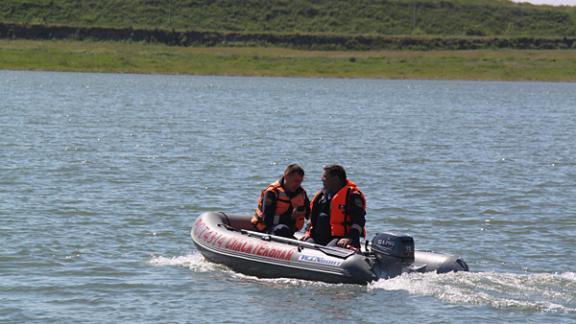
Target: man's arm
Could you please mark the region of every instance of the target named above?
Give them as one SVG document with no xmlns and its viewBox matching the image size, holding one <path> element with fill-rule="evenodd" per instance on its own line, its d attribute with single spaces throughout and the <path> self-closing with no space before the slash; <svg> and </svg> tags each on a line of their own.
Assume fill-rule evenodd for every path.
<svg viewBox="0 0 576 324">
<path fill-rule="evenodd" d="M 363 199 L 359 193 L 352 193 L 349 202 L 349 214 L 351 218 L 352 223 L 350 231 L 348 233 L 346 238 L 342 239 L 337 244 L 342 247 L 346 247 L 346 245 L 351 245 L 357 248 L 361 247 L 360 246 L 360 237 L 365 225 L 366 221 L 365 217 L 366 213 Z"/>
<path fill-rule="evenodd" d="M 276 208 L 276 204 L 277 196 L 273 191 L 269 190 L 264 193 L 265 194 L 263 198 L 262 208 L 263 216 L 263 221 L 267 228 L 270 228 L 273 224 Z"/>
<path fill-rule="evenodd" d="M 311 209 L 311 205 L 309 199 L 307 195 L 305 195 L 305 208 L 306 212 L 305 215 L 305 219 L 308 220 L 310 219 Z"/>
</svg>

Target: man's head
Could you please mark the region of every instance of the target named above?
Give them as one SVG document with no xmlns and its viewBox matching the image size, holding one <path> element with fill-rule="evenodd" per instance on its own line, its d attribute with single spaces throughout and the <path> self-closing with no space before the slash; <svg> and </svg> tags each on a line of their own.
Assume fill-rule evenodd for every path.
<svg viewBox="0 0 576 324">
<path fill-rule="evenodd" d="M 322 178 L 322 182 L 325 189 L 333 193 L 337 192 L 341 188 L 345 185 L 347 180 L 347 176 L 345 171 L 343 167 L 339 165 L 329 165 L 324 167 L 324 172 Z"/>
<path fill-rule="evenodd" d="M 288 191 L 293 192 L 297 190 L 300 186 L 303 181 L 304 177 L 304 169 L 300 165 L 293 163 L 294 164 L 289 164 L 286 168 L 284 172 L 284 186 Z"/>
</svg>

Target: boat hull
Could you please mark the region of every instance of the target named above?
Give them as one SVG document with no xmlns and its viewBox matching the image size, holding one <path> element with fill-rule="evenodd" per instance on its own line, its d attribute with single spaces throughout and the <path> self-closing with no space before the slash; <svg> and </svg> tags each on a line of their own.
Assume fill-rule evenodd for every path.
<svg viewBox="0 0 576 324">
<path fill-rule="evenodd" d="M 409 270 L 397 270 L 393 273 L 386 269 L 391 267 L 380 267 L 378 260 L 367 253 L 356 253 L 350 250 L 336 247 L 327 247 L 291 239 L 255 232 L 250 221 L 250 216 L 244 215 L 234 215 L 218 212 L 207 212 L 202 214 L 197 218 L 191 231 L 191 237 L 197 248 L 204 257 L 210 261 L 225 265 L 237 272 L 261 278 L 292 278 L 333 283 L 366 284 L 373 281 L 394 276 L 396 272 L 405 272 Z M 439 269 L 438 265 L 427 267 L 429 263 L 420 262 L 418 271 L 435 271 Z M 435 259 L 431 256 L 427 255 L 430 260 Z M 436 260 L 438 264 L 442 265 L 440 261 Z"/>
</svg>

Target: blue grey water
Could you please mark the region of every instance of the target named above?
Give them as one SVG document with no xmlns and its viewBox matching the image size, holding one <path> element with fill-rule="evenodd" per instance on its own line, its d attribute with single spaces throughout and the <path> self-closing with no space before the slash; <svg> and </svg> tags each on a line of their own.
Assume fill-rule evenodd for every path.
<svg viewBox="0 0 576 324">
<path fill-rule="evenodd" d="M 55 323 L 100 322 L 175 323 L 196 322 L 262 322 L 465 323 L 514 322 L 543 323 L 576 321 L 576 83 L 417 81 L 128 75 L 0 71 L 0 322 L 51 322 Z M 278 178 L 287 163 L 300 162 L 307 172 L 304 184 L 310 195 L 321 187 L 322 165 L 340 162 L 368 197 L 368 234 L 387 230 L 412 234 L 418 248 L 460 254 L 474 271 L 468 273 L 408 275 L 364 286 L 328 284 L 288 279 L 265 280 L 244 276 L 208 262 L 195 249 L 188 233 L 194 220 L 202 211 L 252 213 L 262 187 Z"/>
</svg>

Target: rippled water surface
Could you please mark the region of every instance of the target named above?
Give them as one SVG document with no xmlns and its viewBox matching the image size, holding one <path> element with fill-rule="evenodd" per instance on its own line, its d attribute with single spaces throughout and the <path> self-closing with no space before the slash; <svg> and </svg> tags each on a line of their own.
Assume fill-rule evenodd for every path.
<svg viewBox="0 0 576 324">
<path fill-rule="evenodd" d="M 573 322 L 576 316 L 576 84 L 354 80 L 164 76 L 20 72 L 0 71 L 0 322 L 316 322 L 323 321 L 376 323 Z M 327 284 L 286 279 L 265 280 L 244 276 L 208 262 L 196 250 L 188 234 L 194 219 L 203 211 L 253 212 L 259 192 L 291 162 L 302 163 L 307 173 L 304 185 L 310 194 L 319 189 L 323 164 L 342 163 L 368 199 L 368 233 L 389 230 L 411 233 L 418 248 L 449 252 L 463 256 L 473 273 L 408 275 L 363 286 Z"/>
</svg>

